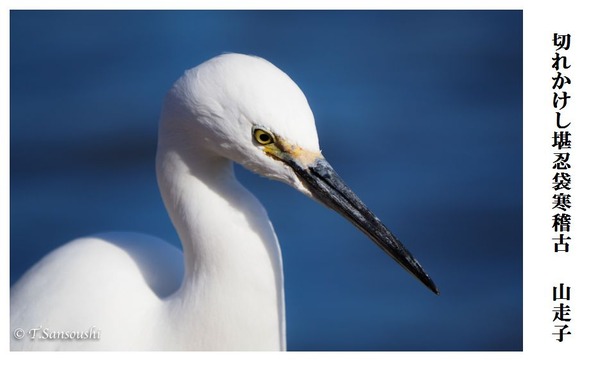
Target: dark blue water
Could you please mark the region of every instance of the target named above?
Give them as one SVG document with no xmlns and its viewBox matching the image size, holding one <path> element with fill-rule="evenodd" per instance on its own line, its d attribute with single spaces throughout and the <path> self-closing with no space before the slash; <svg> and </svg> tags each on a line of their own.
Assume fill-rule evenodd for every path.
<svg viewBox="0 0 600 390">
<path fill-rule="evenodd" d="M 133 230 L 153 234 L 180 245 L 161 202 L 154 176 L 154 158 L 157 122 L 163 95 L 184 70 L 225 51 L 262 55 L 289 74 L 306 93 L 315 115 L 324 154 L 348 184 L 420 260 L 442 291 L 439 297 L 428 291 L 344 219 L 280 183 L 268 181 L 238 168 L 239 178 L 264 202 L 278 234 L 284 255 L 289 349 L 299 350 L 522 350 L 522 13 L 518 11 L 304 12 L 293 11 L 213 12 L 24 12 L 11 12 L 11 283 L 49 250 L 79 236 L 110 230 Z"/>
</svg>

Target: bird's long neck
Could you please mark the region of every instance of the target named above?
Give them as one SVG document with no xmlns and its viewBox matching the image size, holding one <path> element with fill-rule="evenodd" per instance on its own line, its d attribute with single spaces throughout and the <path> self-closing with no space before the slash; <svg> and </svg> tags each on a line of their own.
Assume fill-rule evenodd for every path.
<svg viewBox="0 0 600 390">
<path fill-rule="evenodd" d="M 285 323 L 282 267 L 278 243 L 270 222 L 263 207 L 235 178 L 231 161 L 205 151 L 159 141 L 157 157 L 157 172 L 162 196 L 183 246 L 185 261 L 185 276 L 181 288 L 168 302 L 170 315 L 174 322 L 174 334 L 181 336 L 186 343 L 182 348 L 228 350 L 285 349 Z"/>
</svg>

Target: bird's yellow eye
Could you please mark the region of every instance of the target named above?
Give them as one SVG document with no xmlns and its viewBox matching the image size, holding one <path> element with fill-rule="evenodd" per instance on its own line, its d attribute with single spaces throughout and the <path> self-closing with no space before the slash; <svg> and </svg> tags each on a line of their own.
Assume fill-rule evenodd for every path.
<svg viewBox="0 0 600 390">
<path fill-rule="evenodd" d="M 267 145 L 273 143 L 274 141 L 273 135 L 264 130 L 259 128 L 255 128 L 254 131 L 254 139 L 261 145 Z"/>
</svg>

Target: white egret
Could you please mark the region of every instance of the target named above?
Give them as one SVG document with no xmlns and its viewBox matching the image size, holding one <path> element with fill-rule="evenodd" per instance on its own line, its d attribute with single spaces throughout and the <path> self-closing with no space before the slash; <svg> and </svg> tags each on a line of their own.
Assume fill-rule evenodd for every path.
<svg viewBox="0 0 600 390">
<path fill-rule="evenodd" d="M 110 233 L 75 240 L 51 252 L 21 277 L 11 290 L 11 349 L 188 350 L 286 350 L 283 278 L 281 256 L 277 239 L 263 205 L 234 178 L 233 161 L 261 175 L 282 181 L 343 215 L 431 290 L 438 294 L 436 286 L 417 261 L 341 180 L 321 154 L 313 114 L 302 91 L 286 74 L 264 59 L 240 54 L 223 54 L 185 72 L 168 93 L 165 99 L 160 121 L 156 168 L 161 195 L 181 241 L 183 252 L 161 240 L 140 234 Z"/>
</svg>

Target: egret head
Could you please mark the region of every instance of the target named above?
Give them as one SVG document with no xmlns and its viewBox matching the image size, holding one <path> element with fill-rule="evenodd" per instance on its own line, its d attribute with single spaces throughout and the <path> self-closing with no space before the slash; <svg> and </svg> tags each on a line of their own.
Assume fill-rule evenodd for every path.
<svg viewBox="0 0 600 390">
<path fill-rule="evenodd" d="M 167 95 L 161 119 L 162 127 L 177 128 L 176 132 L 171 131 L 168 136 L 181 138 L 188 147 L 207 149 L 212 153 L 236 162 L 254 172 L 267 177 L 285 182 L 308 195 L 310 194 L 290 167 L 281 161 L 284 153 L 295 155 L 302 162 L 320 156 L 319 142 L 313 115 L 306 98 L 298 86 L 282 71 L 262 58 L 239 54 L 224 54 L 207 61 L 196 67 L 185 72 Z"/>
<path fill-rule="evenodd" d="M 179 147 L 198 153 L 206 152 L 232 160 L 261 175 L 285 182 L 339 213 L 355 225 L 407 270 L 437 294 L 437 287 L 417 261 L 341 179 L 321 154 L 313 114 L 302 91 L 286 74 L 267 61 L 257 57 L 235 54 L 226 54 L 214 58 L 186 72 L 175 84 L 166 97 L 161 118 L 161 143 L 175 142 Z"/>
</svg>

